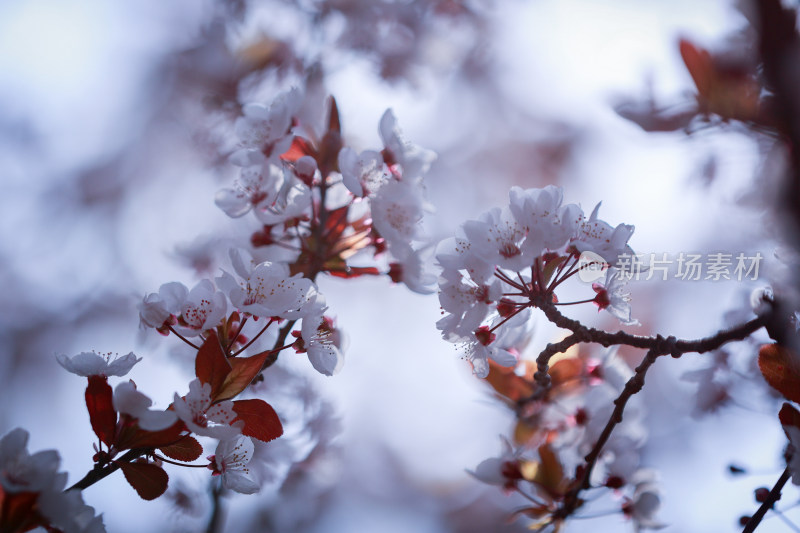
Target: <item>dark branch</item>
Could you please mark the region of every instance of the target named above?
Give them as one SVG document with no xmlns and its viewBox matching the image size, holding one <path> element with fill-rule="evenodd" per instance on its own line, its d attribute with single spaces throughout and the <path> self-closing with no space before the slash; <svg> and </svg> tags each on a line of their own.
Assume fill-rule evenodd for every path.
<svg viewBox="0 0 800 533">
<path fill-rule="evenodd" d="M 780 498 L 782 489 L 791 476 L 788 466 L 771 490 L 768 496 L 756 512 L 748 521 L 742 533 L 752 533 L 760 523 L 766 514 Z"/>
</svg>

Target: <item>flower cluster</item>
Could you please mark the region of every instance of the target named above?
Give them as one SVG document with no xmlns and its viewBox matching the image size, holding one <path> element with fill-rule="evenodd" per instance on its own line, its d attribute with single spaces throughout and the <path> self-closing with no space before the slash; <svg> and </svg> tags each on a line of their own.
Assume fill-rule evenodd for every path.
<svg viewBox="0 0 800 533">
<path fill-rule="evenodd" d="M 284 349 L 306 354 L 314 370 L 330 377 L 342 368 L 346 336 L 336 326 L 315 280 L 323 273 L 346 278 L 380 274 L 419 293 L 430 293 L 435 278 L 425 272 L 423 250 L 430 248 L 422 236 L 421 219 L 431 209 L 425 200 L 424 176 L 436 156 L 405 140 L 390 109 L 380 119 L 379 132 L 384 145 L 382 150 L 357 152 L 344 144 L 336 102 L 330 99 L 328 122 L 321 131 L 300 114 L 306 95 L 297 89 L 278 96 L 270 105 L 246 104 L 234 127 L 240 145 L 228 160 L 240 168 L 238 182 L 218 192 L 215 203 L 234 219 L 253 212 L 263 227 L 251 237 L 252 250 L 231 249 L 229 264 L 213 279 L 202 279 L 190 289 L 181 282 L 167 282 L 139 303 L 140 326 L 175 336 L 195 350 L 194 377 L 183 395 L 177 390 L 169 407 L 159 407 L 129 379 L 112 386 L 108 378 L 124 378 L 141 359 L 132 353 L 119 357 L 91 352 L 55 357 L 64 369 L 88 380 L 85 397 L 91 425 L 97 439 L 93 470 L 64 494 L 65 475 L 56 474 L 58 459 L 54 451 L 28 456 L 24 449 L 27 434 L 17 429 L 0 441 L 0 519 L 15 523 L 0 524 L 3 531 L 23 531 L 40 524 L 66 532 L 102 531 L 102 521 L 86 513 L 78 492 L 119 468 L 138 495 L 148 501 L 164 494 L 169 480 L 162 464 L 207 467 L 226 489 L 247 494 L 255 493 L 272 477 L 270 461 L 291 460 L 294 455 L 264 447 L 284 433 L 283 424 L 274 408 L 262 399 L 242 399 L 240 395 L 260 380 Z M 249 349 L 272 327 L 271 348 L 252 354 Z M 207 457 L 207 464 L 189 464 L 201 458 L 206 440 L 216 441 L 214 454 Z M 320 418 L 311 425 L 332 428 L 336 425 Z"/>
<path fill-rule="evenodd" d="M 569 493 L 577 487 L 584 472 L 583 460 L 597 442 L 614 407 L 614 401 L 634 372 L 617 354 L 617 348 L 611 348 L 599 358 L 588 357 L 587 352 L 572 349 L 553 358 L 549 372 L 552 381 L 547 393 L 536 399 L 532 365 L 524 361 L 519 366 L 519 373 L 491 362 L 487 381 L 503 401 L 513 407 L 517 418 L 512 441 L 504 441 L 503 454 L 480 463 L 472 474 L 485 483 L 500 486 L 509 491 L 521 493 L 535 504 L 520 511 L 541 528 L 560 521 L 554 515 Z M 653 472 L 640 466 L 640 451 L 646 440 L 643 405 L 635 399 L 629 405 L 623 420 L 605 444 L 590 475 L 590 486 L 613 489 L 611 495 L 612 505 L 617 505 L 620 513 L 631 518 L 637 527 L 653 528 L 659 525 L 655 517 L 659 507 L 659 493 Z M 537 454 L 531 458 L 529 450 L 536 450 Z"/>
<path fill-rule="evenodd" d="M 230 157 L 231 163 L 240 167 L 240 177 L 233 187 L 222 189 L 217 195 L 216 204 L 232 218 L 253 212 L 263 227 L 250 238 L 260 259 L 275 263 L 285 263 L 290 272 L 312 280 L 322 272 L 337 276 L 388 275 L 394 282 L 403 283 L 415 292 L 430 293 L 435 278 L 424 271 L 422 251 L 426 248 L 420 222 L 431 208 L 425 199 L 424 177 L 435 158 L 435 154 L 407 141 L 400 130 L 393 112 L 388 109 L 380 119 L 379 131 L 384 147 L 380 150 L 357 151 L 344 143 L 338 110 L 334 99 L 330 100 L 328 122 L 321 137 L 317 125 L 305 123 L 298 114 L 303 95 L 296 89 L 278 97 L 269 107 L 258 104 L 246 104 L 235 128 L 240 140 L 239 148 Z M 368 265 L 354 265 L 357 261 Z"/>
<path fill-rule="evenodd" d="M 528 322 L 526 310 L 543 302 L 560 305 L 554 291 L 562 282 L 587 268 L 607 268 L 605 283 L 592 285 L 597 295 L 589 300 L 627 324 L 633 324 L 628 297 L 624 293 L 615 267 L 621 255 L 633 253 L 628 242 L 635 228 L 624 223 L 614 227 L 598 218 L 599 203 L 588 217 L 577 204 L 563 204 L 563 190 L 554 185 L 540 189 L 511 188 L 509 205 L 503 208 L 495 208 L 462 226 L 462 234 L 441 244 L 437 259 L 443 270 L 439 280 L 439 298 L 445 316 L 436 324 L 446 341 L 464 344 L 475 373 L 480 377 L 487 376 L 489 359 L 505 366 L 513 366 L 517 361 L 504 344 L 518 335 Z M 582 257 L 595 258 L 590 261 L 581 261 Z"/>
<path fill-rule="evenodd" d="M 80 490 L 65 490 L 67 475 L 57 471 L 61 460 L 55 449 L 30 454 L 27 450 L 28 434 L 25 430 L 18 428 L 11 431 L 0 440 L 0 510 L 0 531 L 28 531 L 38 526 L 47 527 L 49 532 L 57 530 L 66 533 L 101 533 L 105 531 L 101 515 L 95 516 L 94 509 L 83 502 Z"/>
</svg>

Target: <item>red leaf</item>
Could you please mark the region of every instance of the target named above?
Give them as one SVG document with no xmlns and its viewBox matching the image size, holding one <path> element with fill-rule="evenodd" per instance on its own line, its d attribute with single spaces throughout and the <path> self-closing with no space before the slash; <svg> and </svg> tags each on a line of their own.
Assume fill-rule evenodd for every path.
<svg viewBox="0 0 800 533">
<path fill-rule="evenodd" d="M 136 423 L 128 424 L 123 424 L 123 428 L 116 440 L 115 447 L 119 450 L 123 450 L 137 448 L 159 448 L 171 445 L 181 440 L 186 429 L 185 424 L 179 420 L 168 428 L 158 431 L 147 431 L 140 428 Z"/>
<path fill-rule="evenodd" d="M 27 531 L 38 525 L 45 525 L 42 521 L 36 514 L 35 508 L 39 494 L 38 492 L 22 492 L 12 493 L 3 491 L 0 485 L 0 529 L 4 532 Z"/>
<path fill-rule="evenodd" d="M 90 418 L 92 428 L 100 440 L 109 447 L 114 444 L 117 419 L 117 414 L 113 407 L 113 391 L 106 378 L 102 376 L 89 376 L 88 381 L 88 385 L 85 394 L 85 399 Z"/>
<path fill-rule="evenodd" d="M 299 136 L 295 136 L 289 149 L 285 153 L 281 154 L 280 159 L 290 162 L 293 162 L 306 155 L 311 155 L 312 157 L 316 157 L 316 152 L 309 141 L 304 138 Z"/>
<path fill-rule="evenodd" d="M 679 45 L 681 56 L 701 96 L 708 98 L 711 91 L 713 72 L 713 66 L 711 57 L 708 51 L 697 47 L 687 40 L 681 39 Z"/>
<path fill-rule="evenodd" d="M 330 105 L 329 116 L 329 120 L 328 131 L 335 131 L 341 134 L 341 126 L 339 114 L 337 105 L 334 97 L 330 95 L 329 99 Z"/>
<path fill-rule="evenodd" d="M 234 422 L 240 420 L 244 421 L 245 425 L 242 431 L 244 435 L 252 437 L 262 441 L 267 442 L 279 437 L 283 434 L 283 428 L 279 418 L 273 407 L 261 399 L 250 399 L 248 400 L 238 400 L 233 402 L 233 409 L 237 413 L 237 417 Z"/>
<path fill-rule="evenodd" d="M 758 362 L 761 372 L 768 383 L 790 401 L 800 402 L 800 356 L 776 343 L 764 345 L 760 348 Z"/>
<path fill-rule="evenodd" d="M 780 421 L 783 426 L 792 426 L 800 429 L 800 412 L 793 406 L 787 403 L 784 403 L 779 413 L 779 417 Z"/>
<path fill-rule="evenodd" d="M 244 390 L 252 381 L 261 370 L 266 359 L 272 351 L 268 350 L 253 356 L 245 358 L 241 357 L 230 358 L 228 361 L 232 368 L 231 372 L 227 376 L 217 392 L 211 396 L 213 402 L 230 399 L 234 397 Z"/>
<path fill-rule="evenodd" d="M 196 376 L 203 385 L 207 383 L 211 385 L 211 399 L 215 398 L 226 378 L 231 371 L 231 367 L 226 356 L 223 351 L 215 331 L 211 331 L 198 352 L 195 363 Z"/>
<path fill-rule="evenodd" d="M 162 447 L 159 449 L 168 457 L 179 461 L 188 462 L 196 460 L 202 455 L 203 449 L 202 445 L 194 438 L 190 436 L 187 436 L 175 443 L 168 446 Z"/>
<path fill-rule="evenodd" d="M 154 500 L 163 494 L 167 489 L 169 477 L 165 471 L 159 466 L 140 459 L 135 462 L 130 463 L 120 462 L 119 464 L 127 481 L 142 498 L 146 500 Z"/>
</svg>

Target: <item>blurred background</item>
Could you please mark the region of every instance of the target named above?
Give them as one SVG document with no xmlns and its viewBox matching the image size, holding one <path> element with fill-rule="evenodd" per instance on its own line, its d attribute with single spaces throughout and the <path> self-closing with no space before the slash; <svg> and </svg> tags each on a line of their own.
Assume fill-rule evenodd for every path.
<svg viewBox="0 0 800 533">
<path fill-rule="evenodd" d="M 749 38 L 747 10 L 728 1 L 444 0 L 315 0 L 143 1 L 132 3 L 5 0 L 0 7 L 0 337 L 0 434 L 20 425 L 31 432 L 30 451 L 58 448 L 72 484 L 91 468 L 93 437 L 83 401 L 84 382 L 56 365 L 54 354 L 88 351 L 134 353 L 145 358 L 129 376 L 162 407 L 185 388 L 192 370 L 176 341 L 138 330 L 137 302 L 169 280 L 188 284 L 215 273 L 230 244 L 246 243 L 257 221 L 229 218 L 214 205 L 214 193 L 231 182 L 236 170 L 226 160 L 235 143 L 232 126 L 243 102 L 269 103 L 279 91 L 297 85 L 337 99 L 346 139 L 359 150 L 381 146 L 376 127 L 384 109 L 392 107 L 408 140 L 440 154 L 427 179 L 428 197 L 437 210 L 425 230 L 434 241 L 451 236 L 461 223 L 507 201 L 509 187 L 564 186 L 565 201 L 580 203 L 587 212 L 600 200 L 603 220 L 637 226 L 630 245 L 640 253 L 762 253 L 758 281 L 643 281 L 630 284 L 636 333 L 699 337 L 748 318 L 751 290 L 781 281 L 780 241 L 770 212 L 776 188 L 768 178 L 776 164 L 774 140 L 730 121 L 706 120 L 663 126 L 652 118 L 676 117 L 695 106 L 695 85 L 679 54 L 679 38 L 712 50 L 734 49 Z M 435 330 L 440 313 L 437 297 L 416 295 L 383 279 L 322 280 L 319 286 L 350 341 L 343 372 L 330 379 L 316 374 L 303 362 L 283 356 L 264 393 L 291 423 L 275 454 L 291 458 L 259 496 L 229 498 L 225 531 L 392 532 L 525 531 L 527 523 L 509 517 L 525 501 L 472 479 L 465 470 L 500 452 L 500 435 L 509 435 L 514 418 Z M 723 354 L 658 361 L 643 393 L 649 439 L 641 461 L 659 471 L 663 492 L 660 519 L 674 532 L 737 531 L 739 517 L 757 509 L 752 489 L 772 484 L 782 469 L 783 433 L 775 415 L 778 405 L 755 368 L 755 343 L 746 343 Z M 204 530 L 209 515 L 203 474 L 172 469 L 169 495 L 144 503 L 118 475 L 84 491 L 85 500 L 103 514 L 109 532 Z M 566 531 L 633 531 L 633 525 L 611 504 L 599 518 L 570 522 Z M 620 325 L 591 308 L 573 309 L 569 315 L 612 331 Z M 528 358 L 558 335 L 540 316 Z M 793 531 L 775 516 L 762 523 L 758 531 Z M 798 492 L 788 487 L 781 504 L 790 520 Z M 727 473 L 729 463 L 744 465 L 752 474 L 734 477 Z M 706 371 L 701 385 L 683 376 L 700 368 Z"/>
</svg>

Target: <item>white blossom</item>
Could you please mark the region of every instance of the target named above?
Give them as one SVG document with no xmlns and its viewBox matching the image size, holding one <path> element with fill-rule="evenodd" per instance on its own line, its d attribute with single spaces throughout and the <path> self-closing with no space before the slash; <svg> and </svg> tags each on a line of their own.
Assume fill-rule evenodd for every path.
<svg viewBox="0 0 800 533">
<path fill-rule="evenodd" d="M 310 311 L 318 295 L 316 285 L 309 279 L 303 278 L 301 274 L 290 276 L 287 264 L 265 262 L 257 265 L 251 269 L 245 265 L 240 253 L 232 251 L 231 256 L 236 271 L 243 280 L 237 281 L 230 273 L 223 271 L 222 276 L 216 278 L 218 286 L 227 292 L 233 305 L 241 311 L 260 317 L 271 317 L 275 316 L 291 319 L 303 318 Z"/>
<path fill-rule="evenodd" d="M 149 410 L 153 400 L 137 390 L 135 384 L 131 381 L 129 381 L 118 384 L 113 393 L 113 404 L 114 408 L 117 412 L 127 414 L 137 419 L 140 428 L 147 431 L 159 431 L 167 428 L 173 425 L 178 419 L 177 415 L 172 411 Z"/>
<path fill-rule="evenodd" d="M 61 354 L 56 356 L 58 363 L 69 372 L 83 377 L 96 376 L 106 376 L 104 377 L 116 376 L 121 377 L 127 374 L 135 364 L 142 360 L 138 358 L 131 352 L 121 357 L 117 357 L 112 360 L 109 354 L 98 354 L 94 352 L 83 352 L 71 357 Z"/>
<path fill-rule="evenodd" d="M 436 157 L 435 153 L 410 143 L 404 138 L 391 109 L 387 109 L 380 120 L 379 132 L 388 153 L 393 161 L 387 161 L 387 163 L 395 163 L 401 167 L 403 179 L 418 178 L 425 174 Z"/>
<path fill-rule="evenodd" d="M 323 375 L 331 376 L 339 372 L 344 364 L 343 344 L 344 340 L 343 333 L 334 327 L 332 320 L 324 316 L 325 307 L 323 302 L 318 301 L 314 311 L 304 318 L 301 329 L 301 333 L 305 348 L 308 354 L 309 360 L 314 368 Z"/>
<path fill-rule="evenodd" d="M 233 438 L 241 433 L 240 428 L 231 425 L 237 416 L 233 408 L 233 401 L 227 400 L 211 405 L 211 384 L 202 384 L 197 378 L 189 384 L 189 393 L 184 397 L 180 397 L 176 392 L 172 407 L 177 415 L 186 425 L 189 430 L 199 435 L 207 436 L 217 439 L 224 439 Z"/>
<path fill-rule="evenodd" d="M 376 193 L 391 178 L 385 170 L 383 159 L 380 153 L 370 150 L 364 151 L 359 154 L 349 147 L 343 147 L 338 154 L 338 164 L 345 187 L 356 197 L 370 196 Z"/>
<path fill-rule="evenodd" d="M 210 458 L 214 464 L 214 475 L 222 475 L 222 483 L 225 488 L 244 494 L 252 494 L 260 491 L 260 486 L 255 480 L 249 466 L 254 453 L 254 444 L 250 438 L 243 436 L 239 436 L 235 438 L 221 440 L 216 448 L 215 455 Z"/>
</svg>

